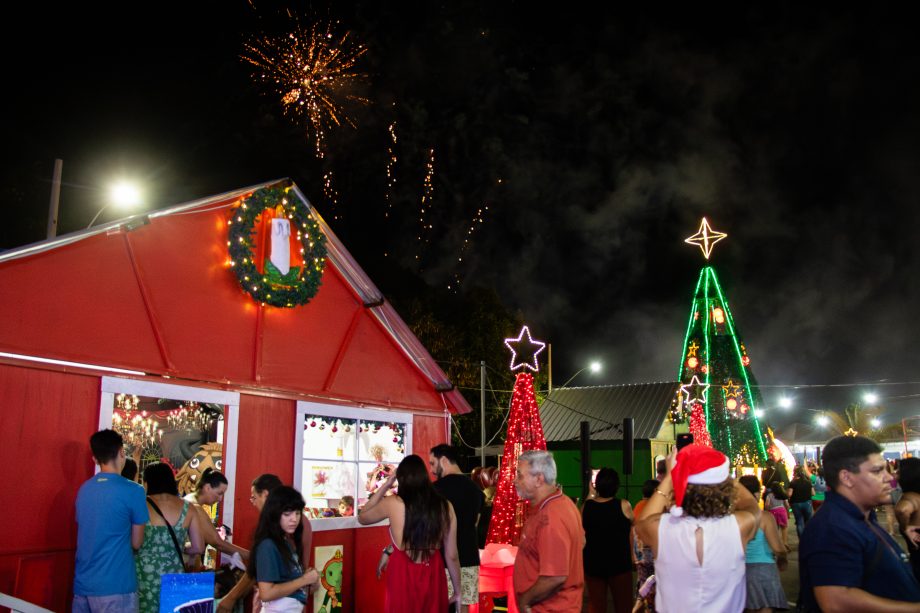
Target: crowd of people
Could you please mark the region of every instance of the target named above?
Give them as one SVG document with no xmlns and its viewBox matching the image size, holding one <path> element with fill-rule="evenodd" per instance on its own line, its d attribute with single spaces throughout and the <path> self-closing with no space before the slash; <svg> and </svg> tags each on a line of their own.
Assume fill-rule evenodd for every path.
<svg viewBox="0 0 920 613">
<path fill-rule="evenodd" d="M 825 444 L 820 467 L 806 463 L 796 467 L 790 480 L 781 464 L 770 461 L 760 475 L 733 477 L 727 456 L 711 448 L 692 444 L 673 451 L 659 469 L 658 478 L 645 482 L 635 510 L 619 493 L 619 474 L 609 467 L 599 470 L 580 509 L 556 483 L 556 464 L 550 451 L 527 451 L 518 458 L 514 488 L 530 507 L 513 567 L 514 599 L 520 611 L 538 613 L 581 611 L 585 600 L 591 613 L 607 611 L 611 600 L 614 611 L 705 612 L 771 611 L 790 608 L 779 577 L 788 562 L 788 513 L 793 513 L 799 539 L 800 611 L 920 611 L 920 459 L 902 459 L 895 479 L 877 444 L 869 438 L 841 436 Z M 193 493 L 181 499 L 171 466 L 156 462 L 143 468 L 143 487 L 121 475 L 131 475 L 120 434 L 102 429 L 89 442 L 100 471 L 81 486 L 76 503 L 78 530 L 73 611 L 159 611 L 160 577 L 198 567 L 207 545 L 246 560 L 246 572 L 220 602 L 218 610 L 228 612 L 252 593 L 254 611 L 302 613 L 321 577 L 308 565 L 312 535 L 301 494 L 272 474 L 261 475 L 252 482 L 250 501 L 260 512 L 251 553 L 221 538 L 203 506 L 219 502 L 227 488 L 227 478 L 215 470 L 203 474 Z M 385 576 L 385 599 L 380 608 L 387 613 L 466 612 L 479 601 L 479 551 L 489 495 L 462 473 L 457 450 L 445 444 L 431 448 L 427 463 L 417 455 L 406 456 L 357 512 L 357 522 L 368 526 L 388 519 L 390 541 L 381 554 L 377 577 Z M 909 556 L 879 523 L 874 510 L 888 505 L 909 548 Z M 355 515 L 354 498 L 342 497 L 339 510 L 342 516 Z"/>
<path fill-rule="evenodd" d="M 312 530 L 308 521 L 303 521 L 304 500 L 296 490 L 283 484 L 277 476 L 265 473 L 253 481 L 250 502 L 261 511 L 251 553 L 221 537 L 204 507 L 220 502 L 229 484 L 220 471 L 205 470 L 192 493 L 181 499 L 173 468 L 159 461 L 145 466 L 142 486 L 134 482 L 138 468 L 126 458 L 122 436 L 112 430 L 103 430 L 91 435 L 90 446 L 100 471 L 81 486 L 77 496 L 75 512 L 78 527 L 73 606 L 73 612 L 102 613 L 128 612 L 159 613 L 162 576 L 202 569 L 202 557 L 208 545 L 228 555 L 238 554 L 247 566 L 246 574 L 219 603 L 219 611 L 231 611 L 239 599 L 254 591 L 254 611 L 303 612 L 309 588 L 320 581 L 317 571 L 304 565 L 310 550 Z"/>
</svg>

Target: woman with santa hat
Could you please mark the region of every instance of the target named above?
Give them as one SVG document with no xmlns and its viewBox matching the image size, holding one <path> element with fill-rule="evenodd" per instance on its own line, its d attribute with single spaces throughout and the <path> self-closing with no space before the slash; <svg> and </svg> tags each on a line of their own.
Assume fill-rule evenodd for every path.
<svg viewBox="0 0 920 613">
<path fill-rule="evenodd" d="M 745 545 L 755 536 L 759 522 L 760 509 L 756 500 L 749 491 L 731 478 L 728 458 L 720 452 L 708 447 L 694 444 L 672 452 L 668 458 L 666 475 L 645 507 L 635 527 L 639 537 L 654 552 L 657 590 L 655 606 L 659 613 L 739 613 L 744 610 L 746 599 L 745 568 Z M 666 511 L 674 497 L 670 512 Z"/>
</svg>

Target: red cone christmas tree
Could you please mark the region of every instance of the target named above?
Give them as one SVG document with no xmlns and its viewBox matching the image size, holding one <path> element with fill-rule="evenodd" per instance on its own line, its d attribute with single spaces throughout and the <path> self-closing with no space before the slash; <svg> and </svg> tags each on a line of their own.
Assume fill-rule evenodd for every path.
<svg viewBox="0 0 920 613">
<path fill-rule="evenodd" d="M 534 391 L 533 374 L 522 372 L 517 375 L 511 401 L 508 429 L 505 440 L 500 472 L 487 539 L 487 543 L 502 543 L 518 545 L 529 504 L 518 496 L 514 485 L 518 458 L 525 451 L 547 449 Z M 537 356 L 546 344 L 531 339 L 529 331 L 525 325 L 517 339 L 506 339 L 505 343 L 512 352 L 511 370 L 528 369 L 537 372 Z M 528 358 L 527 362 L 519 361 L 520 356 Z"/>
</svg>

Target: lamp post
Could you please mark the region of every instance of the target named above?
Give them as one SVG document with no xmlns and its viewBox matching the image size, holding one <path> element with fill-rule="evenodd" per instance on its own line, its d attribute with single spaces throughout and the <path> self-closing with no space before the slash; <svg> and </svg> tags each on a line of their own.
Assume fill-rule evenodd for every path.
<svg viewBox="0 0 920 613">
<path fill-rule="evenodd" d="M 597 374 L 602 368 L 601 362 L 596 361 L 592 361 L 589 365 L 584 367 L 579 370 L 574 374 L 561 386 L 558 389 L 564 388 L 572 381 L 581 373 L 585 370 L 590 369 L 592 374 Z M 552 391 L 552 386 L 550 386 L 548 391 Z"/>
<path fill-rule="evenodd" d="M 110 206 L 114 205 L 119 208 L 129 208 L 137 206 L 141 204 L 141 195 L 139 190 L 135 185 L 124 181 L 112 185 L 109 191 L 109 200 L 103 207 L 99 209 L 88 225 L 87 229 L 91 227 L 105 210 Z"/>
</svg>

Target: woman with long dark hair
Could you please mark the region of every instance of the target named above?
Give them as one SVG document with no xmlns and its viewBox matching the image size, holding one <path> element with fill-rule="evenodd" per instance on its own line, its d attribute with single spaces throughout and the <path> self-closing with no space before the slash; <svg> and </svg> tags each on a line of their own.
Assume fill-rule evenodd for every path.
<svg viewBox="0 0 920 613">
<path fill-rule="evenodd" d="M 443 613 L 448 605 L 444 566 L 439 550 L 443 550 L 454 592 L 454 601 L 458 611 L 461 606 L 460 572 L 456 541 L 456 518 L 451 504 L 434 490 L 424 461 L 416 454 L 404 458 L 394 473 L 390 473 L 386 481 L 372 496 L 358 516 L 358 522 L 366 526 L 389 518 L 389 528 L 393 548 L 387 568 L 387 586 L 384 613 Z M 398 480 L 398 494 L 386 496 L 394 481 Z"/>
<path fill-rule="evenodd" d="M 301 519 L 305 502 L 298 491 L 288 486 L 278 486 L 269 494 L 262 509 L 254 538 L 253 552 L 246 572 L 257 581 L 263 610 L 267 613 L 301 613 L 307 602 L 307 587 L 318 582 L 319 576 L 315 569 L 303 567 L 304 553 L 301 539 L 303 530 Z"/>
</svg>

